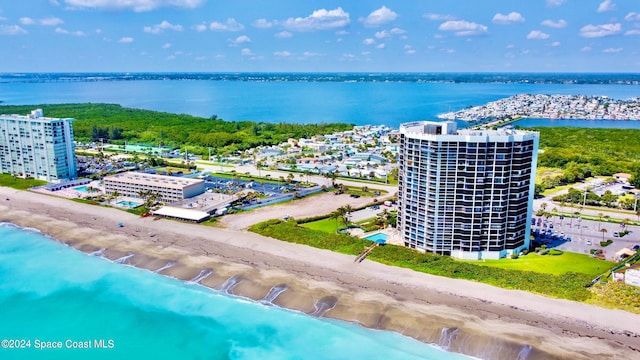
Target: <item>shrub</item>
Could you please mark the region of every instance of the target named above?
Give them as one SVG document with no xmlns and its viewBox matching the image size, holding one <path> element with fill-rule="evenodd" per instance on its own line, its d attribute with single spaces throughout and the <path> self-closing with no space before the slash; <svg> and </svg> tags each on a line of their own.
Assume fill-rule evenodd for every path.
<svg viewBox="0 0 640 360">
<path fill-rule="evenodd" d="M 590 291 L 585 287 L 592 279 L 592 275 L 571 272 L 561 275 L 553 275 L 528 271 L 510 270 L 478 265 L 472 262 L 458 261 L 448 256 L 442 256 L 429 253 L 423 253 L 406 247 L 389 245 L 375 247 L 368 256 L 369 260 L 389 265 L 401 267 L 435 275 L 471 280 L 510 289 L 518 289 L 549 296 L 579 301 L 585 301 L 591 297 Z M 371 244 L 369 241 L 341 234 L 330 234 L 300 227 L 293 221 L 284 222 L 276 219 L 253 225 L 249 230 L 260 234 L 285 241 L 304 244 L 315 247 L 353 255 L 357 255 Z"/>
<path fill-rule="evenodd" d="M 529 251 L 528 249 L 524 249 L 523 251 L 522 249 L 522 254 L 525 255 L 526 255 L 530 252 Z"/>
<path fill-rule="evenodd" d="M 562 250 L 554 249 L 550 249 L 549 251 L 549 255 L 556 256 L 564 254 Z"/>
<path fill-rule="evenodd" d="M 613 243 L 613 240 L 609 239 L 605 241 L 601 241 L 600 244 L 601 247 L 605 247 Z"/>
<path fill-rule="evenodd" d="M 511 259 L 518 259 L 519 257 L 518 253 L 515 252 L 511 254 Z"/>
<path fill-rule="evenodd" d="M 549 254 L 549 250 L 545 249 L 544 249 L 540 251 L 540 255 L 545 255 Z"/>
</svg>

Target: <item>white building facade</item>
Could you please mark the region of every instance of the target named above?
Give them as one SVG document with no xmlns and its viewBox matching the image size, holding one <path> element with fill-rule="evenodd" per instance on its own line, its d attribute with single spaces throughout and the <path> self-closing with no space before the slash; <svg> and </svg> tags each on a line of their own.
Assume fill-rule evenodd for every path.
<svg viewBox="0 0 640 360">
<path fill-rule="evenodd" d="M 126 172 L 108 176 L 103 179 L 105 193 L 109 195 L 117 192 L 121 196 L 137 198 L 141 198 L 140 193 L 148 191 L 154 193 L 159 194 L 163 202 L 170 203 L 178 201 L 201 194 L 205 191 L 205 182 L 202 180 L 136 172 Z"/>
<path fill-rule="evenodd" d="M 398 229 L 405 246 L 428 252 L 466 259 L 499 259 L 528 248 L 530 241 L 530 221 L 532 213 L 539 134 L 534 132 L 507 129 L 495 130 L 458 130 L 455 122 L 423 122 L 404 123 L 400 128 L 401 139 L 399 157 Z"/>
<path fill-rule="evenodd" d="M 42 109 L 36 109 L 26 116 L 20 115 L 0 115 L 0 173 L 11 174 L 21 177 L 27 177 L 54 182 L 77 179 L 77 169 L 73 139 L 72 118 L 45 118 Z"/>
</svg>

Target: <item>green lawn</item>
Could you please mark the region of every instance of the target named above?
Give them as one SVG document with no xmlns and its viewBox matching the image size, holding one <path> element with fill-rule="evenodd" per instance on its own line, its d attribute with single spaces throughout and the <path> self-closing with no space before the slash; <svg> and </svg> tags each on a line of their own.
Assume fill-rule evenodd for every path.
<svg viewBox="0 0 640 360">
<path fill-rule="evenodd" d="M 574 272 L 595 275 L 600 275 L 615 264 L 608 261 L 598 259 L 582 254 L 565 252 L 561 255 L 554 256 L 552 255 L 540 255 L 535 253 L 531 253 L 514 260 L 509 258 L 498 260 L 488 260 L 480 262 L 473 262 L 477 265 L 495 267 L 511 270 L 518 270 L 529 271 L 559 275 L 569 272 Z"/>
<path fill-rule="evenodd" d="M 330 218 L 326 219 L 320 220 L 302 224 L 300 226 L 310 229 L 320 231 L 327 233 L 335 234 L 338 229 L 343 227 L 341 220 L 336 221 L 336 219 Z"/>
<path fill-rule="evenodd" d="M 33 187 L 40 186 L 47 184 L 46 181 L 31 179 L 14 178 L 13 175 L 7 174 L 0 174 L 0 186 L 8 187 L 20 190 L 25 190 Z"/>
</svg>

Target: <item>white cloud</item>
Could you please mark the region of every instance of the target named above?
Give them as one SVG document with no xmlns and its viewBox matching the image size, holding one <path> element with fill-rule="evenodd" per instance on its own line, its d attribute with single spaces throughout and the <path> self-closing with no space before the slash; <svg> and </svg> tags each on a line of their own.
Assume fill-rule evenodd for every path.
<svg viewBox="0 0 640 360">
<path fill-rule="evenodd" d="M 456 17 L 448 14 L 446 14 L 426 13 L 427 14 L 423 14 L 423 17 L 429 20 L 436 21 L 449 21 L 456 20 Z"/>
<path fill-rule="evenodd" d="M 255 54 L 251 51 L 252 50 L 248 48 L 244 48 L 241 50 L 241 54 L 244 56 L 255 56 Z"/>
<path fill-rule="evenodd" d="M 406 31 L 400 28 L 393 28 L 390 30 L 383 30 L 375 33 L 374 36 L 379 39 L 389 38 L 393 35 L 400 35 L 406 33 Z"/>
<path fill-rule="evenodd" d="M 205 0 L 64 0 L 64 2 L 74 8 L 112 9 L 131 9 L 136 12 L 150 11 L 162 7 L 195 8 L 205 2 Z"/>
<path fill-rule="evenodd" d="M 244 35 L 240 35 L 242 36 L 239 36 L 235 39 L 229 41 L 230 43 L 229 47 L 230 46 L 237 46 L 241 44 L 251 43 L 251 39 L 248 36 Z"/>
<path fill-rule="evenodd" d="M 547 19 L 541 22 L 541 25 L 553 28 L 563 28 L 567 26 L 567 22 L 565 20 L 561 19 L 557 21 L 555 21 Z"/>
<path fill-rule="evenodd" d="M 512 12 L 506 15 L 499 13 L 498 13 L 493 17 L 492 22 L 496 24 L 505 24 L 520 23 L 525 21 L 525 19 L 520 13 L 516 12 Z"/>
<path fill-rule="evenodd" d="M 551 36 L 550 35 L 541 31 L 537 30 L 534 30 L 530 32 L 526 37 L 528 39 L 542 40 L 547 39 Z"/>
<path fill-rule="evenodd" d="M 164 45 L 163 43 L 162 49 L 168 49 L 172 47 L 172 44 L 170 43 L 165 43 Z"/>
<path fill-rule="evenodd" d="M 255 21 L 254 21 L 252 25 L 257 28 L 264 28 L 262 29 L 271 28 L 273 25 L 273 23 L 268 21 L 267 19 L 262 18 Z"/>
<path fill-rule="evenodd" d="M 350 34 L 349 33 L 349 32 L 345 30 L 338 30 L 340 31 L 336 31 L 335 34 L 341 36 Z"/>
<path fill-rule="evenodd" d="M 82 36 L 86 36 L 86 34 L 85 33 L 81 31 L 77 31 L 71 32 L 65 29 L 59 27 L 55 29 L 55 32 L 59 34 L 69 35 L 81 37 Z"/>
<path fill-rule="evenodd" d="M 514 44 L 510 44 L 505 47 L 508 49 L 512 49 L 516 47 Z"/>
<path fill-rule="evenodd" d="M 416 53 L 416 50 L 414 49 L 406 49 L 405 53 L 409 55 L 412 55 Z"/>
<path fill-rule="evenodd" d="M 154 34 L 159 34 L 163 32 L 166 30 L 183 31 L 183 26 L 181 25 L 174 25 L 165 20 L 164 20 L 159 24 L 158 24 L 151 26 L 145 26 L 143 29 L 144 32 Z"/>
<path fill-rule="evenodd" d="M 17 25 L 0 25 L 0 35 L 16 35 L 25 34 L 28 32 L 25 30 Z"/>
<path fill-rule="evenodd" d="M 44 18 L 40 20 L 40 24 L 44 26 L 55 26 L 64 23 L 64 22 L 62 19 L 54 17 L 50 17 L 48 18 Z"/>
<path fill-rule="evenodd" d="M 618 53 L 623 51 L 623 48 L 607 48 L 602 51 L 604 53 Z"/>
<path fill-rule="evenodd" d="M 289 38 L 293 37 L 293 34 L 290 32 L 286 31 L 282 31 L 277 33 L 274 35 L 276 38 Z"/>
<path fill-rule="evenodd" d="M 621 23 L 615 23 L 615 24 L 609 23 L 611 24 L 593 25 L 590 24 L 585 26 L 580 29 L 580 36 L 587 38 L 596 38 L 608 36 L 615 35 L 621 32 Z"/>
<path fill-rule="evenodd" d="M 365 26 L 379 26 L 387 23 L 392 21 L 396 19 L 398 15 L 393 11 L 385 6 L 382 7 L 370 13 L 364 20 Z"/>
<path fill-rule="evenodd" d="M 23 17 L 19 19 L 20 23 L 24 25 L 32 25 L 53 26 L 59 25 L 65 22 L 62 19 L 54 17 L 45 18 L 41 19 L 35 19 L 28 17 Z"/>
<path fill-rule="evenodd" d="M 203 24 L 199 24 L 192 27 L 198 32 L 203 32 L 207 30 L 207 25 Z"/>
<path fill-rule="evenodd" d="M 591 47 L 587 46 L 584 47 L 580 49 L 582 50 L 579 51 L 584 52 L 589 52 L 593 49 Z"/>
<path fill-rule="evenodd" d="M 232 31 L 230 32 L 240 31 L 244 29 L 244 25 L 243 25 L 239 23 L 233 18 L 228 18 L 226 22 L 225 23 L 215 22 L 211 22 L 209 25 L 210 30 L 213 31 Z"/>
<path fill-rule="evenodd" d="M 633 12 L 629 12 L 625 17 L 624 19 L 627 21 L 640 21 L 640 13 Z"/>
<path fill-rule="evenodd" d="M 291 53 L 287 51 L 278 51 L 274 52 L 274 55 L 280 57 L 287 57 L 291 56 Z"/>
<path fill-rule="evenodd" d="M 316 10 L 310 15 L 306 17 L 289 18 L 281 23 L 285 28 L 294 31 L 307 31 L 326 30 L 340 28 L 344 27 L 350 23 L 349 13 L 345 12 L 340 6 L 338 8 L 331 10 L 322 9 Z"/>
<path fill-rule="evenodd" d="M 487 33 L 488 29 L 487 26 L 472 22 L 468 22 L 463 20 L 457 20 L 455 21 L 447 21 L 443 23 L 439 26 L 439 30 L 444 31 L 453 31 L 455 35 L 460 36 L 468 36 L 481 35 Z"/>
<path fill-rule="evenodd" d="M 600 3 L 598 8 L 597 11 L 598 13 L 614 11 L 617 7 L 615 3 L 612 2 L 612 0 L 604 0 L 604 1 Z"/>
<path fill-rule="evenodd" d="M 386 38 L 390 36 L 390 32 L 386 31 L 388 30 L 385 30 L 377 32 L 376 31 L 375 36 L 376 38 L 381 39 Z"/>
<path fill-rule="evenodd" d="M 372 38 L 367 38 L 363 40 L 363 44 L 367 45 L 371 45 L 375 44 L 375 40 Z"/>
<path fill-rule="evenodd" d="M 551 43 L 550 46 L 555 47 L 557 47 L 561 45 L 562 44 L 558 41 L 555 41 Z"/>
<path fill-rule="evenodd" d="M 304 57 L 312 57 L 321 56 L 321 54 L 320 53 L 305 51 L 303 54 Z"/>
<path fill-rule="evenodd" d="M 122 37 L 119 41 L 118 39 L 118 43 L 130 43 L 134 42 L 134 38 L 132 37 Z"/>
<path fill-rule="evenodd" d="M 629 30 L 624 33 L 625 36 L 629 36 L 640 35 L 640 29 L 632 29 L 634 30 Z"/>
<path fill-rule="evenodd" d="M 33 19 L 29 17 L 23 17 L 19 19 L 20 23 L 24 25 L 31 25 L 36 24 L 36 21 Z"/>
<path fill-rule="evenodd" d="M 567 1 L 565 0 L 547 0 L 546 3 L 548 7 L 558 7 L 562 5 Z"/>
<path fill-rule="evenodd" d="M 383 43 L 376 45 L 377 50 L 378 49 L 382 49 L 385 48 L 385 44 Z"/>
</svg>

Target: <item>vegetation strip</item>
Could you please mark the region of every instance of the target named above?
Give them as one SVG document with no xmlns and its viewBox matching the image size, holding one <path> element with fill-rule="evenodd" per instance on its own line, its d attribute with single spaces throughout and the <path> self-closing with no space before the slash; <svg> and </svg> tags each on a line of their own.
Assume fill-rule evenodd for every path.
<svg viewBox="0 0 640 360">
<path fill-rule="evenodd" d="M 378 246 L 370 252 L 367 259 L 393 266 L 397 266 L 435 275 L 476 281 L 504 288 L 521 290 L 558 298 L 580 301 L 587 301 L 592 297 L 591 292 L 585 287 L 592 279 L 593 275 L 573 272 L 568 272 L 561 275 L 556 275 L 517 270 L 509 270 L 457 261 L 449 257 L 419 252 L 408 248 L 392 245 Z M 362 252 L 372 242 L 342 234 L 328 234 L 324 232 L 301 227 L 294 221 L 270 220 L 250 226 L 249 230 L 262 235 L 289 242 L 308 245 L 314 247 L 356 256 Z"/>
</svg>

